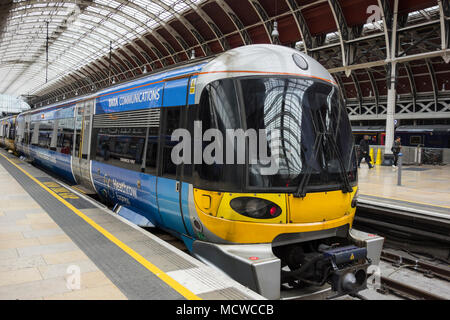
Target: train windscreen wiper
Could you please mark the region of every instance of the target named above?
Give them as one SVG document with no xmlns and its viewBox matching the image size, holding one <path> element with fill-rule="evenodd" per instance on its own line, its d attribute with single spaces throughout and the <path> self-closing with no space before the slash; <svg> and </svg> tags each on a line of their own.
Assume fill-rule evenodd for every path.
<svg viewBox="0 0 450 320">
<path fill-rule="evenodd" d="M 342 191 L 345 193 L 349 192 L 353 192 L 353 189 L 348 179 L 346 172 L 344 161 L 340 152 L 337 146 L 337 143 L 333 134 L 329 133 L 327 133 L 327 140 L 332 147 L 337 158 L 341 169 L 339 172 L 343 182 Z"/>
<path fill-rule="evenodd" d="M 312 167 L 308 166 L 305 174 L 299 184 L 295 193 L 294 194 L 295 197 L 302 197 L 302 198 L 306 196 L 306 186 L 308 185 L 310 177 L 312 173 Z M 318 133 L 315 139 L 313 150 L 315 150 L 314 157 L 314 159 L 317 159 L 319 149 L 319 145 L 321 144 L 324 134 L 322 133 Z"/>
</svg>

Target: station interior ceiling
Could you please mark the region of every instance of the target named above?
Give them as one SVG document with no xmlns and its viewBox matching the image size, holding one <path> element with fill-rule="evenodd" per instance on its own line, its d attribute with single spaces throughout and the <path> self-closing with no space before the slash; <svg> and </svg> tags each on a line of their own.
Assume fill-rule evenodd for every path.
<svg viewBox="0 0 450 320">
<path fill-rule="evenodd" d="M 331 72 L 342 89 L 351 120 L 357 121 L 385 119 L 387 94 L 391 81 L 395 81 L 399 119 L 450 119 L 450 2 L 445 0 L 158 0 L 154 1 L 136 0 L 4 0 L 0 7 L 0 94 L 23 95 L 32 106 L 37 107 L 78 95 L 83 95 L 107 86 L 195 58 L 215 55 L 238 46 L 261 43 L 271 43 L 294 47 L 315 58 Z M 274 36 L 274 22 L 276 22 L 279 36 Z"/>
</svg>

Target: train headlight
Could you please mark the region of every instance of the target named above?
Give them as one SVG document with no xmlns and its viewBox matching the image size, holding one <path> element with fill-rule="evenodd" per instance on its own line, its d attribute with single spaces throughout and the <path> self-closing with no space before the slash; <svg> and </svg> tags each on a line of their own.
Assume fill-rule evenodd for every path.
<svg viewBox="0 0 450 320">
<path fill-rule="evenodd" d="M 282 211 L 280 207 L 276 204 L 268 200 L 259 198 L 249 197 L 239 197 L 231 200 L 230 203 L 231 208 L 240 214 L 249 217 L 257 219 L 271 219 L 279 216 Z"/>
</svg>

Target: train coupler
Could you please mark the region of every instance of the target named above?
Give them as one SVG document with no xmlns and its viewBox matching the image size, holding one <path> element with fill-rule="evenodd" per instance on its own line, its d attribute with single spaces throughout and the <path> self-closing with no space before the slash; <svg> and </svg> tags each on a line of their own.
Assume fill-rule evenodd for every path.
<svg viewBox="0 0 450 320">
<path fill-rule="evenodd" d="M 333 270 L 329 279 L 334 295 L 328 298 L 334 298 L 342 295 L 355 293 L 366 288 L 367 276 L 367 269 L 370 265 L 370 261 L 367 257 L 367 249 L 364 247 L 359 247 L 352 245 L 343 247 L 339 247 L 326 250 L 323 253 L 324 257 L 328 258 L 332 266 Z"/>
</svg>

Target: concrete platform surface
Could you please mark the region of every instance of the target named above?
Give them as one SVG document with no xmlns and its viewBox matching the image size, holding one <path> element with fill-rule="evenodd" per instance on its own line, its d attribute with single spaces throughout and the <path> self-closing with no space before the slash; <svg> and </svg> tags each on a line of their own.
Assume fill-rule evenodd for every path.
<svg viewBox="0 0 450 320">
<path fill-rule="evenodd" d="M 366 164 L 362 163 L 358 172 L 359 184 L 359 196 L 363 196 L 373 197 L 378 199 L 382 198 L 399 202 L 407 202 L 417 207 L 423 207 L 432 206 L 437 211 L 450 214 L 450 166 L 434 166 L 430 165 L 416 166 L 403 166 L 402 173 L 402 182 L 401 187 L 397 185 L 398 170 L 391 167 L 377 166 L 373 169 L 369 170 Z"/>
<path fill-rule="evenodd" d="M 154 300 L 215 299 L 219 300 L 254 299 L 264 298 L 228 277 L 218 270 L 204 264 L 187 254 L 163 241 L 156 236 L 130 223 L 100 204 L 49 176 L 44 172 L 0 149 L 0 299 L 133 299 Z"/>
</svg>

